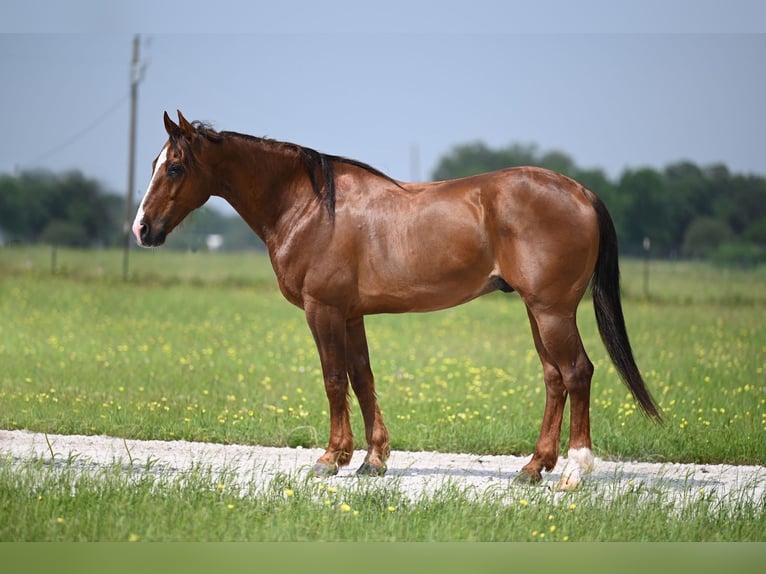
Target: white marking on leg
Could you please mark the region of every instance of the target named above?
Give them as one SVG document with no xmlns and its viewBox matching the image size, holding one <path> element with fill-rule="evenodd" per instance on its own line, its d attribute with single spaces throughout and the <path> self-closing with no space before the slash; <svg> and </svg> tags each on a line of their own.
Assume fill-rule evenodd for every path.
<svg viewBox="0 0 766 574">
<path fill-rule="evenodd" d="M 590 449 L 586 447 L 582 447 L 577 449 L 569 449 L 568 454 L 568 460 L 559 483 L 559 488 L 563 490 L 571 489 L 578 485 L 583 476 L 590 473 L 594 467 L 594 458 Z"/>
<path fill-rule="evenodd" d="M 156 161 L 152 177 L 140 204 L 132 226 L 133 233 L 139 245 L 142 244 L 140 235 L 141 227 L 141 221 L 144 215 L 144 205 L 151 191 L 156 178 L 161 168 L 165 163 L 167 159 L 168 144 L 162 149 L 162 150 Z"/>
</svg>

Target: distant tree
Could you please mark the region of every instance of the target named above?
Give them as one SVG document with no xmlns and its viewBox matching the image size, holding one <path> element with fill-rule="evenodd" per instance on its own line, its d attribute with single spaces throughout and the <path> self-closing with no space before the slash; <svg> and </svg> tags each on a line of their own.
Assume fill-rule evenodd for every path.
<svg viewBox="0 0 766 574">
<path fill-rule="evenodd" d="M 563 152 L 555 150 L 544 153 L 539 159 L 535 161 L 535 164 L 568 176 L 573 177 L 577 176 L 578 171 L 572 158 Z"/>
<path fill-rule="evenodd" d="M 112 220 L 107 199 L 108 195 L 101 184 L 97 180 L 86 178 L 81 172 L 75 171 L 64 175 L 60 180 L 56 197 L 59 203 L 61 219 L 74 226 L 78 227 L 85 232 L 89 244 L 95 244 L 104 245 L 109 243 L 114 227 L 119 227 L 119 221 Z"/>
<path fill-rule="evenodd" d="M 432 180 L 442 180 L 460 178 L 519 165 L 531 165 L 535 163 L 535 148 L 531 146 L 512 145 L 507 148 L 496 150 L 490 148 L 482 142 L 474 142 L 457 146 L 439 161 L 432 175 Z"/>
<path fill-rule="evenodd" d="M 677 252 L 683 249 L 685 242 L 685 236 L 687 229 L 695 218 L 711 216 L 712 212 L 713 189 L 704 172 L 696 165 L 687 161 L 683 161 L 667 165 L 663 172 L 670 230 L 670 247 L 672 251 Z"/>
<path fill-rule="evenodd" d="M 109 195 L 98 181 L 87 178 L 76 170 L 59 176 L 43 171 L 26 171 L 17 176 L 0 175 L 0 227 L 11 239 L 28 242 L 53 242 L 63 245 L 107 245 L 114 239 L 114 229 L 121 226 L 120 219 L 116 219 L 113 208 L 114 196 Z"/>
<path fill-rule="evenodd" d="M 762 218 L 748 225 L 748 227 L 742 232 L 742 238 L 747 241 L 766 249 L 766 218 Z"/>
<path fill-rule="evenodd" d="M 726 220 L 736 234 L 741 234 L 751 225 L 766 218 L 766 179 L 758 176 L 730 174 L 726 168 L 720 168 L 711 173 L 710 183 L 713 189 L 713 216 Z"/>
<path fill-rule="evenodd" d="M 704 258 L 709 256 L 717 250 L 720 245 L 733 239 L 734 235 L 731 229 L 725 221 L 709 216 L 700 216 L 693 221 L 688 227 L 685 234 L 682 250 L 682 254 L 689 257 L 697 257 Z"/>
<path fill-rule="evenodd" d="M 625 170 L 618 185 L 618 191 L 624 204 L 622 225 L 618 230 L 623 250 L 635 254 L 642 254 L 644 237 L 649 237 L 654 252 L 663 256 L 670 255 L 672 250 L 671 207 L 666 193 L 665 182 L 660 173 L 650 167 L 636 170 Z"/>
<path fill-rule="evenodd" d="M 42 172 L 24 173 L 17 177 L 3 175 L 0 179 L 0 227 L 8 234 L 11 239 L 19 241 L 29 241 L 39 234 L 46 224 L 49 218 L 45 204 L 45 191 L 48 175 Z"/>
<path fill-rule="evenodd" d="M 730 215 L 729 223 L 737 234 L 741 234 L 751 225 L 766 218 L 766 178 L 749 175 L 737 175 L 731 178 L 730 193 L 736 208 Z"/>
<path fill-rule="evenodd" d="M 19 239 L 25 227 L 22 217 L 23 211 L 23 201 L 19 183 L 16 178 L 10 176 L 3 173 L 0 177 L 0 228 L 4 233 L 7 239 Z"/>
<path fill-rule="evenodd" d="M 619 193 L 616 185 L 610 181 L 604 171 L 599 169 L 589 169 L 587 170 L 578 170 L 574 173 L 573 178 L 600 197 L 606 204 L 615 223 L 616 229 L 621 229 L 623 226 L 625 208 L 627 203 Z"/>
<path fill-rule="evenodd" d="M 459 178 L 516 166 L 539 166 L 572 176 L 576 173 L 577 169 L 571 157 L 560 151 L 549 151 L 540 156 L 535 145 L 512 144 L 504 148 L 492 149 L 482 142 L 473 142 L 454 147 L 447 155 L 443 156 L 432 173 L 432 180 L 442 180 Z"/>
</svg>

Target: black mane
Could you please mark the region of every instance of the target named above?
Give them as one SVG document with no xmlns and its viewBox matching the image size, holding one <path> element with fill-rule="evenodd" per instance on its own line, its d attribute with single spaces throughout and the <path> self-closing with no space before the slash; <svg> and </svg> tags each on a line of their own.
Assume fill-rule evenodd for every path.
<svg viewBox="0 0 766 574">
<path fill-rule="evenodd" d="M 313 149 L 296 144 L 229 131 L 216 132 L 209 124 L 194 121 L 193 125 L 197 132 L 211 141 L 219 141 L 224 137 L 234 137 L 269 145 L 275 148 L 288 149 L 298 154 L 309 177 L 314 193 L 325 205 L 331 217 L 334 217 L 335 207 L 336 191 L 334 171 L 334 163 L 342 163 L 359 168 L 399 186 L 398 182 L 386 174 L 364 162 L 340 156 L 321 153 Z"/>
</svg>

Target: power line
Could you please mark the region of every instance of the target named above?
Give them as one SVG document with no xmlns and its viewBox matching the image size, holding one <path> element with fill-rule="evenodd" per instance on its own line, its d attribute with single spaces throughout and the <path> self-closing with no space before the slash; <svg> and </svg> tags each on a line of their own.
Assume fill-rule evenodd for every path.
<svg viewBox="0 0 766 574">
<path fill-rule="evenodd" d="M 100 125 L 120 108 L 131 96 L 129 90 L 125 95 L 88 125 L 60 144 L 42 154 L 28 164 L 35 165 L 41 163 L 70 146 L 79 140 Z"/>
</svg>

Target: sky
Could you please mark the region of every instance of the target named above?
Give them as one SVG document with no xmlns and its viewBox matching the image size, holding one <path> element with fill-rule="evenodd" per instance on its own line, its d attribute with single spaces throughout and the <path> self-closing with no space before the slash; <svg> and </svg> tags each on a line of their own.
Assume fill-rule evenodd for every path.
<svg viewBox="0 0 766 574">
<path fill-rule="evenodd" d="M 141 73 L 137 103 L 136 197 L 140 199 L 151 176 L 151 164 L 166 140 L 161 114 L 181 110 L 187 119 L 208 121 L 218 129 L 269 137 L 364 161 L 401 180 L 428 180 L 439 159 L 459 144 L 481 141 L 496 148 L 516 143 L 568 153 L 581 168 L 601 168 L 614 180 L 625 170 L 646 166 L 658 168 L 686 159 L 701 165 L 724 163 L 734 172 L 766 175 L 766 3 L 758 1 L 666 0 L 614 2 L 602 0 L 525 2 L 478 0 L 471 2 L 265 2 L 143 2 L 4 0 L 0 7 L 0 174 L 40 168 L 59 172 L 75 168 L 123 195 L 128 181 L 130 61 L 134 34 L 140 35 Z"/>
</svg>

